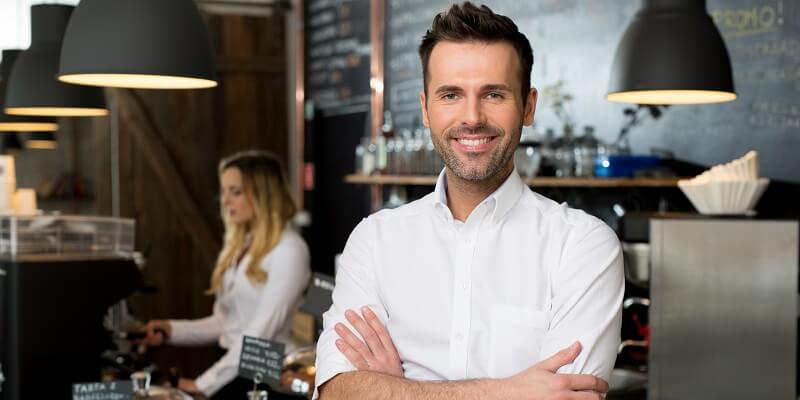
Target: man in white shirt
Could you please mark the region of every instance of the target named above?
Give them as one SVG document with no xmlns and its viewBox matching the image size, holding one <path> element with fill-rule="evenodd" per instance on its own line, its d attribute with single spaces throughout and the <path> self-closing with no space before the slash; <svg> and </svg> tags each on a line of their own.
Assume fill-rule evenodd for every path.
<svg viewBox="0 0 800 400">
<path fill-rule="evenodd" d="M 621 306 L 624 284 L 620 247 L 614 232 L 600 220 L 532 192 L 514 171 L 513 156 L 523 125 L 532 124 L 538 92 L 529 85 L 533 59 L 530 44 L 509 18 L 494 14 L 490 9 L 466 3 L 437 16 L 419 48 L 426 85 L 420 96 L 424 124 L 429 127 L 435 144 L 446 165 L 432 194 L 398 209 L 380 211 L 361 222 L 351 234 L 340 261 L 331 309 L 324 315 L 324 330 L 318 343 L 316 386 L 323 399 L 599 399 L 608 389 L 607 385 L 620 339 Z"/>
</svg>

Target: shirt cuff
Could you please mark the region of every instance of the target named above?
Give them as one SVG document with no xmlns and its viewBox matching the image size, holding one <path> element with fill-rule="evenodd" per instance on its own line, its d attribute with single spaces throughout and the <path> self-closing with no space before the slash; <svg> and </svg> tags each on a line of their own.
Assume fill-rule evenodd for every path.
<svg viewBox="0 0 800 400">
<path fill-rule="evenodd" d="M 179 345 L 188 342 L 190 342 L 192 337 L 191 333 L 191 329 L 187 329 L 188 321 L 186 320 L 169 320 L 171 328 L 171 332 L 170 336 L 167 341 L 167 343 Z"/>
<path fill-rule="evenodd" d="M 331 366 L 330 362 L 326 367 L 317 366 L 314 392 L 312 400 L 318 399 L 319 395 L 318 390 L 320 386 L 332 379 L 340 373 L 351 372 L 357 370 L 348 362 L 343 363 L 335 363 Z"/>
<path fill-rule="evenodd" d="M 195 381 L 195 383 L 199 391 L 203 393 L 206 397 L 210 397 L 220 390 L 221 388 L 229 382 L 225 382 L 214 376 L 215 374 L 213 371 L 209 370 L 199 376 Z"/>
</svg>

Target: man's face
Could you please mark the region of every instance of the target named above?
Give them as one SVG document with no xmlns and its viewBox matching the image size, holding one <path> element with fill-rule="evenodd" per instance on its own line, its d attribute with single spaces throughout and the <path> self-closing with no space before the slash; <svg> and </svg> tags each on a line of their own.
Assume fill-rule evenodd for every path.
<svg viewBox="0 0 800 400">
<path fill-rule="evenodd" d="M 478 42 L 466 42 L 460 43 L 444 41 L 436 44 L 429 58 L 427 93 L 421 91 L 420 98 L 424 125 L 430 128 L 434 144 L 449 170 L 459 178 L 470 181 L 482 181 L 513 167 L 513 153 L 519 142 L 522 126 L 532 124 L 537 95 L 535 89 L 531 89 L 525 107 L 521 95 L 520 62 L 513 46 L 505 42 L 486 43 Z"/>
</svg>

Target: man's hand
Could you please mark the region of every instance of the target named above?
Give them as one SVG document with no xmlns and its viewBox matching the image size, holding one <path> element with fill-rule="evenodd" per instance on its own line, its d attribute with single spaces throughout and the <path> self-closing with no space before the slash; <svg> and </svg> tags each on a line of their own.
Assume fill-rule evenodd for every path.
<svg viewBox="0 0 800 400">
<path fill-rule="evenodd" d="M 360 371 L 369 371 L 378 372 L 402 378 L 404 374 L 398 353 L 389 334 L 377 316 L 367 307 L 362 307 L 363 318 L 350 309 L 345 312 L 346 318 L 358 332 L 364 340 L 363 341 L 350 331 L 348 327 L 340 323 L 335 326 L 335 330 L 341 339 L 336 339 L 336 346 L 351 363 Z"/>
<path fill-rule="evenodd" d="M 557 353 L 551 357 L 507 379 L 510 397 L 523 399 L 547 399 L 556 398 L 560 399 L 591 400 L 602 399 L 608 391 L 608 383 L 601 379 L 591 375 L 577 374 L 557 374 L 558 369 L 573 362 L 580 352 L 582 348 L 579 342 L 575 342 L 572 346 Z"/>
</svg>

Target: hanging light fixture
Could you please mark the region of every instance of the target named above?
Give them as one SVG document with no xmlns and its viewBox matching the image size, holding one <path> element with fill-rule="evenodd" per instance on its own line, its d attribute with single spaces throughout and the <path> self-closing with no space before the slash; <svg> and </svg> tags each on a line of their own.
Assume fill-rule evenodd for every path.
<svg viewBox="0 0 800 400">
<path fill-rule="evenodd" d="M 5 114 L 4 110 L 6 86 L 10 75 L 11 69 L 15 62 L 21 50 L 2 50 L 2 62 L 0 65 L 0 132 L 7 132 L 50 131 L 54 131 L 58 129 L 58 125 L 55 118 L 49 117 L 22 117 Z"/>
<path fill-rule="evenodd" d="M 59 80 L 74 84 L 96 86 L 149 89 L 190 89 L 209 88 L 217 85 L 214 75 L 213 59 L 208 31 L 193 0 L 81 0 L 66 30 L 60 61 Z"/>
<path fill-rule="evenodd" d="M 51 150 L 57 148 L 57 142 L 55 134 L 51 132 L 32 132 L 27 135 L 27 139 L 25 142 L 25 147 L 28 149 L 44 149 Z"/>
<path fill-rule="evenodd" d="M 695 104 L 728 102 L 736 99 L 731 64 L 727 49 L 720 33 L 706 10 L 706 0 L 643 0 L 643 5 L 625 32 L 617 48 L 612 67 L 607 99 L 611 101 L 638 104 Z"/>
<path fill-rule="evenodd" d="M 31 23 L 32 33 L 31 47 L 20 54 L 10 74 L 6 96 L 5 112 L 12 115 L 65 116 L 98 116 L 107 115 L 102 89 L 69 85 L 56 80 L 63 34 L 74 7 L 66 5 L 48 4 L 39 4 L 31 7 Z"/>
</svg>

